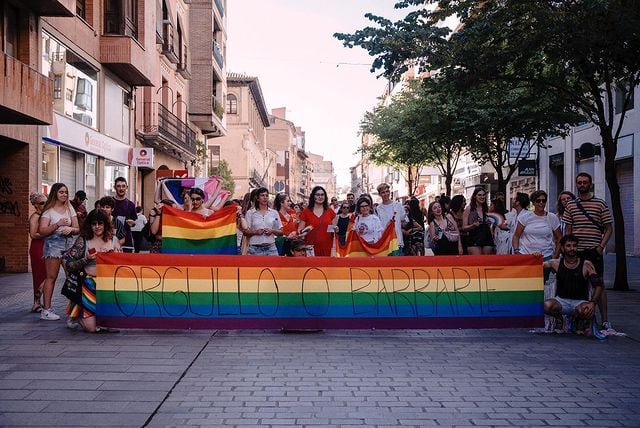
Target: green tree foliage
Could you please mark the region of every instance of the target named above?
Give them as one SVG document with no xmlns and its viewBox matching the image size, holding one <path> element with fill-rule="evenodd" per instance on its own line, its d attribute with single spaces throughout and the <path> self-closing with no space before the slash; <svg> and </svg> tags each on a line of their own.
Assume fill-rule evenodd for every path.
<svg viewBox="0 0 640 428">
<path fill-rule="evenodd" d="M 374 135 L 376 139 L 374 143 L 363 149 L 372 161 L 379 164 L 388 164 L 407 172 L 406 179 L 412 183 L 410 194 L 414 194 L 422 167 L 426 165 L 435 166 L 445 178 L 447 195 L 451 193 L 452 178 L 462 150 L 462 143 L 457 139 L 452 137 L 451 129 L 458 124 L 449 105 L 440 93 L 433 91 L 433 87 L 414 81 L 411 85 L 394 97 L 389 105 L 379 107 L 372 112 L 366 113 L 361 128 L 363 132 Z"/>
<path fill-rule="evenodd" d="M 554 107 L 568 114 L 579 114 L 596 124 L 601 135 L 605 161 L 605 176 L 611 197 L 615 228 L 616 276 L 613 288 L 628 290 L 624 222 L 619 187 L 615 170 L 617 143 L 634 89 L 640 81 L 640 9 L 636 0 L 576 0 L 566 1 L 544 0 L 531 1 L 513 0 L 429 0 L 425 3 L 439 6 L 432 11 L 423 8 L 409 13 L 402 21 L 394 22 L 372 15 L 366 15 L 375 24 L 351 34 L 335 34 L 348 47 L 360 46 L 374 56 L 373 69 L 392 79 L 397 78 L 409 64 L 417 64 L 428 70 L 441 70 L 455 75 L 462 87 L 477 88 L 497 82 L 525 88 L 532 94 L 548 94 L 556 99 Z M 458 31 L 451 35 L 439 22 L 454 15 L 462 21 Z M 616 89 L 620 90 L 630 88 L 625 92 L 620 115 L 615 110 Z M 397 3 L 396 7 L 423 6 L 424 0 L 405 0 Z"/>
<path fill-rule="evenodd" d="M 229 166 L 228 162 L 225 160 L 220 160 L 219 164 L 217 168 L 217 175 L 222 178 L 222 188 L 229 191 L 233 194 L 235 190 L 235 181 L 232 176 L 232 171 Z"/>
</svg>

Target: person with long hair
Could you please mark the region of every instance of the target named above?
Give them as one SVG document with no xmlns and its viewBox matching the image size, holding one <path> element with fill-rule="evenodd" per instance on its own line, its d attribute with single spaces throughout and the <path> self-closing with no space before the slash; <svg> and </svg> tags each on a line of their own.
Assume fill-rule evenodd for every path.
<svg viewBox="0 0 640 428">
<path fill-rule="evenodd" d="M 467 238 L 468 234 L 462 230 L 463 220 L 463 216 L 464 210 L 466 206 L 466 198 L 462 195 L 455 195 L 451 200 L 449 211 L 452 217 L 456 222 L 457 227 L 460 235 L 460 241 L 462 245 L 463 249 L 463 254 L 467 253 L 466 246 L 467 248 Z"/>
<path fill-rule="evenodd" d="M 44 282 L 46 278 L 46 272 L 43 249 L 44 249 L 44 237 L 38 231 L 40 218 L 43 212 L 43 208 L 46 203 L 47 196 L 41 193 L 32 193 L 30 196 L 30 202 L 36 211 L 29 216 L 29 234 L 31 239 L 29 251 L 30 260 L 32 272 L 33 288 L 33 294 L 34 298 L 31 312 L 39 312 L 43 309 L 41 299 L 44 286 Z"/>
<path fill-rule="evenodd" d="M 41 320 L 59 320 L 60 316 L 56 314 L 51 305 L 55 283 L 57 279 L 64 254 L 74 243 L 73 235 L 79 233 L 79 227 L 75 211 L 69 201 L 69 194 L 68 187 L 63 183 L 56 183 L 52 186 L 39 221 L 38 233 L 45 238 L 44 249 L 46 276 L 43 289 L 43 308 L 39 315 Z"/>
<path fill-rule="evenodd" d="M 112 223 L 106 214 L 100 210 L 94 209 L 87 216 L 82 228 L 81 233 L 70 250 L 65 254 L 65 266 L 68 271 L 84 271 L 81 302 L 69 301 L 66 312 L 69 317 L 66 325 L 70 328 L 75 328 L 78 323 L 84 331 L 93 333 L 110 330 L 97 327 L 95 314 L 96 308 L 96 285 L 95 281 L 96 271 L 96 258 L 98 253 L 105 252 L 122 251 L 118 239 L 115 235 Z"/>
<path fill-rule="evenodd" d="M 283 236 L 276 237 L 276 243 L 280 255 L 286 255 L 288 252 L 288 248 L 290 244 L 290 240 L 295 238 L 297 235 L 298 219 L 295 212 L 291 207 L 291 201 L 289 195 L 282 193 L 280 193 L 275 196 L 273 208 L 278 212 L 283 229 Z"/>
<path fill-rule="evenodd" d="M 481 187 L 477 187 L 472 194 L 469 206 L 463 211 L 463 225 L 462 230 L 468 233 L 468 244 L 467 250 L 470 255 L 494 254 L 495 246 L 487 218 L 488 210 L 487 197 L 487 193 L 485 189 Z"/>
<path fill-rule="evenodd" d="M 425 255 L 424 237 L 425 229 L 424 217 L 420 208 L 419 201 L 414 197 L 408 200 L 408 211 L 407 215 L 408 221 L 403 227 L 404 240 L 405 244 L 404 250 L 404 254 L 408 256 L 421 256 Z"/>
<path fill-rule="evenodd" d="M 278 212 L 269 207 L 269 190 L 263 187 L 256 190 L 256 198 L 253 211 L 247 211 L 246 218 L 248 228 L 244 234 L 249 237 L 249 247 L 247 253 L 249 255 L 269 255 L 278 256 L 279 254 L 275 242 L 275 237 L 283 235 L 282 224 Z"/>
<path fill-rule="evenodd" d="M 564 213 L 566 209 L 567 204 L 571 201 L 575 200 L 576 196 L 571 192 L 566 190 L 559 193 L 556 205 L 556 213 L 560 221 L 560 229 L 563 236 L 565 235 L 566 224 L 563 219 Z"/>
<path fill-rule="evenodd" d="M 352 218 L 352 214 L 350 212 L 350 205 L 345 201 L 341 203 L 339 213 L 337 216 L 337 231 L 339 243 L 343 246 L 346 242 L 346 237 L 349 229 L 349 225 Z"/>
<path fill-rule="evenodd" d="M 310 195 L 308 207 L 304 209 L 300 216 L 300 222 L 298 226 L 298 233 L 303 235 L 306 243 L 314 246 L 314 254 L 317 256 L 331 256 L 333 241 L 333 232 L 329 230 L 329 226 L 333 225 L 335 230 L 334 219 L 337 217 L 334 211 L 330 209 L 325 189 L 321 186 L 315 186 L 312 190 Z M 311 230 L 307 232 L 303 232 L 307 226 L 312 226 Z"/>
<path fill-rule="evenodd" d="M 429 232 L 431 240 L 434 244 L 433 251 L 435 255 L 463 255 L 463 250 L 458 229 L 455 220 L 450 213 L 445 213 L 439 201 L 434 201 L 429 206 Z"/>
<path fill-rule="evenodd" d="M 362 239 L 371 244 L 376 243 L 382 235 L 383 229 L 382 225 L 377 215 L 373 214 L 372 213 L 373 206 L 369 198 L 361 196 L 356 203 L 356 211 L 357 215 L 353 229 Z"/>
</svg>

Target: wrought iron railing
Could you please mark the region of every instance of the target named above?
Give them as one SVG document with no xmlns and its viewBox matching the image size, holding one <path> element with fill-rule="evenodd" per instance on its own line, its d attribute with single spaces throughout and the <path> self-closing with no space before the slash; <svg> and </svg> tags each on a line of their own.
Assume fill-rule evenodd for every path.
<svg viewBox="0 0 640 428">
<path fill-rule="evenodd" d="M 224 58 L 222 54 L 222 52 L 217 42 L 214 39 L 212 49 L 214 58 L 221 69 L 224 67 Z"/>
<path fill-rule="evenodd" d="M 191 128 L 160 103 L 154 102 L 144 102 L 144 133 L 157 133 L 166 139 L 187 152 L 192 155 L 196 155 L 196 134 Z"/>
</svg>

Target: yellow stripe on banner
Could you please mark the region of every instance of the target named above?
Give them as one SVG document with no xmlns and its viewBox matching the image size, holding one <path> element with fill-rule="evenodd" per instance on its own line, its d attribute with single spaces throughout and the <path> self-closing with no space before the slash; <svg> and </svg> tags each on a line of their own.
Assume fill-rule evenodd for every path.
<svg viewBox="0 0 640 428">
<path fill-rule="evenodd" d="M 272 265 L 268 267 L 250 266 L 242 266 L 241 271 L 241 277 L 248 278 L 258 278 L 270 273 L 280 280 L 293 280 L 315 275 L 321 275 L 331 281 L 347 279 L 363 275 L 390 277 L 404 274 L 415 276 L 416 278 L 439 277 L 446 279 L 470 278 L 474 280 L 480 279 L 485 280 L 503 279 L 511 281 L 518 281 L 524 279 L 541 279 L 543 270 L 534 269 L 530 266 L 496 266 L 484 267 L 462 266 L 406 266 L 373 268 L 369 267 L 322 267 L 318 268 L 304 267 L 285 267 Z M 234 266 L 216 267 L 213 259 L 211 267 L 193 266 L 176 266 L 130 265 L 126 266 L 98 264 L 98 276 L 109 277 L 130 278 L 144 276 L 184 277 L 188 274 L 190 280 L 208 279 L 213 275 L 221 279 L 235 279 L 238 275 L 238 268 Z"/>
<path fill-rule="evenodd" d="M 230 224 L 214 228 L 205 228 L 193 229 L 176 226 L 164 225 L 162 227 L 163 236 L 166 237 L 195 240 L 200 240 L 218 238 L 225 236 L 234 235 L 236 234 L 236 226 L 235 222 Z"/>
<path fill-rule="evenodd" d="M 157 275 L 147 271 L 145 277 L 128 278 L 120 276 L 116 278 L 110 277 L 99 277 L 96 282 L 98 290 L 107 291 L 115 289 L 119 291 L 158 292 L 170 293 L 176 291 L 203 292 L 241 292 L 274 291 L 276 283 L 279 292 L 300 292 L 303 285 L 306 292 L 339 292 L 350 293 L 354 291 L 371 292 L 382 290 L 389 292 L 411 292 L 416 291 L 425 292 L 444 291 L 464 293 L 490 290 L 509 291 L 535 291 L 543 289 L 542 278 L 475 279 L 466 277 L 446 278 L 433 276 L 429 278 L 422 276 L 408 277 L 401 274 L 379 276 L 360 274 L 351 278 L 325 279 L 319 272 L 295 279 L 282 279 L 266 273 L 259 278 L 241 275 L 241 279 L 227 277 L 216 277 L 214 273 L 209 279 L 194 279 L 187 275 L 185 270 L 182 275 L 170 270 L 164 277 L 161 272 Z"/>
</svg>

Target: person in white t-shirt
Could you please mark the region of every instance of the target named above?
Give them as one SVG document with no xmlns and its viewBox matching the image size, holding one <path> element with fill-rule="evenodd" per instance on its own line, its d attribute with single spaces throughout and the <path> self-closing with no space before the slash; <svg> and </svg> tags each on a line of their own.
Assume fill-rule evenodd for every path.
<svg viewBox="0 0 640 428">
<path fill-rule="evenodd" d="M 371 244 L 376 243 L 380 238 L 382 236 L 383 228 L 379 218 L 375 214 L 371 214 L 372 208 L 370 201 L 366 198 L 360 198 L 356 204 L 357 216 L 353 229 L 362 239 Z"/>
<path fill-rule="evenodd" d="M 44 250 L 46 277 L 43 289 L 43 308 L 40 314 L 40 320 L 59 320 L 60 316 L 56 314 L 51 306 L 52 296 L 64 254 L 68 249 L 72 247 L 75 241 L 74 235 L 79 233 L 79 226 L 76 213 L 69 200 L 69 194 L 68 187 L 62 183 L 56 183 L 52 186 L 39 221 L 38 233 L 45 238 Z"/>
<path fill-rule="evenodd" d="M 283 235 L 282 224 L 278 212 L 268 206 L 269 200 L 269 191 L 265 188 L 259 188 L 256 192 L 256 198 L 254 206 L 255 210 L 247 212 L 246 217 L 248 228 L 244 233 L 249 237 L 249 242 L 248 255 L 269 255 L 278 256 L 278 251 L 275 242 L 275 237 Z"/>
<path fill-rule="evenodd" d="M 376 208 L 375 213 L 378 217 L 384 230 L 389 222 L 395 217 L 395 228 L 397 240 L 401 255 L 403 252 L 404 244 L 402 230 L 403 225 L 408 221 L 406 213 L 401 203 L 392 201 L 390 198 L 391 194 L 390 187 L 387 183 L 381 183 L 377 188 L 378 193 L 382 200 L 382 202 Z"/>
<path fill-rule="evenodd" d="M 534 211 L 529 211 L 525 210 L 520 213 L 513 237 L 513 246 L 515 254 L 542 254 L 545 261 L 557 257 L 559 253 L 559 241 L 561 237 L 560 226 L 560 222 L 558 218 L 555 214 L 547 212 L 545 208 L 547 201 L 547 193 L 539 189 L 531 194 L 530 199 L 534 205 Z"/>
</svg>

